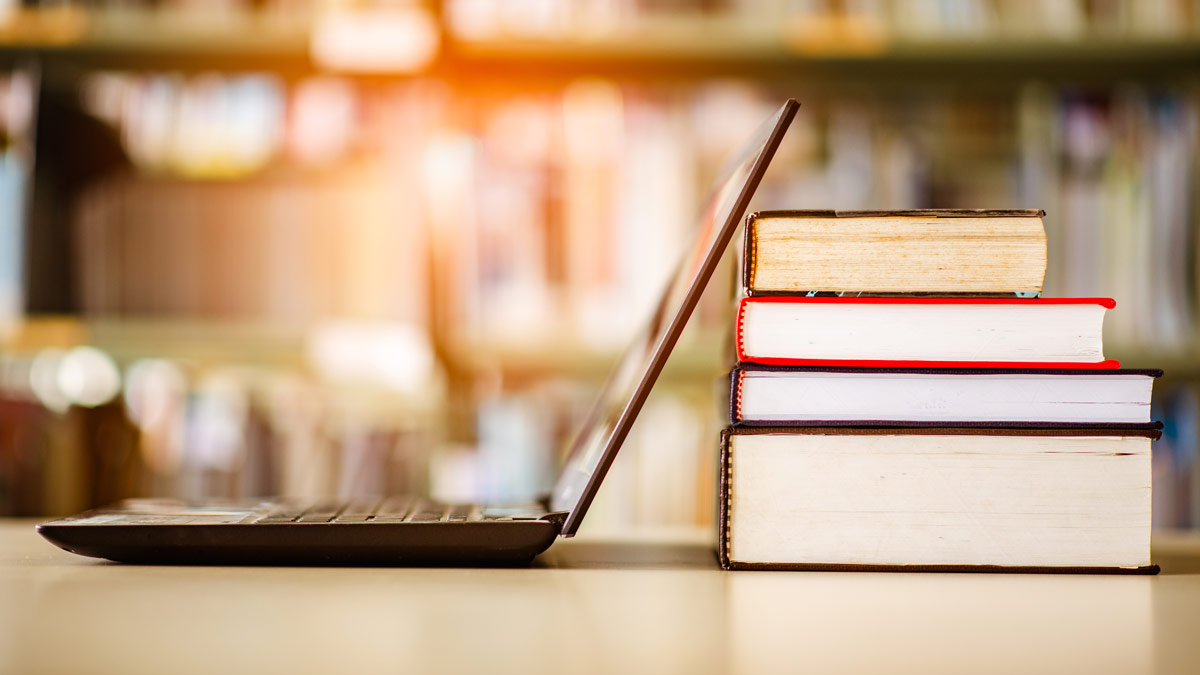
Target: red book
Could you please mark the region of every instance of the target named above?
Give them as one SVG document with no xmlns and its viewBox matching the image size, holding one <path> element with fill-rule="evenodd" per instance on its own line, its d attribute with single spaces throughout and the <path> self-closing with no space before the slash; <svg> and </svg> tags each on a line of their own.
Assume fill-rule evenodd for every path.
<svg viewBox="0 0 1200 675">
<path fill-rule="evenodd" d="M 1103 358 L 1102 329 L 1104 315 L 1116 302 L 1102 298 L 1035 298 L 823 297 L 769 296 L 744 298 L 739 305 L 737 320 L 737 356 L 743 362 L 785 365 L 896 367 L 1058 368 L 1118 368 L 1119 362 Z"/>
</svg>

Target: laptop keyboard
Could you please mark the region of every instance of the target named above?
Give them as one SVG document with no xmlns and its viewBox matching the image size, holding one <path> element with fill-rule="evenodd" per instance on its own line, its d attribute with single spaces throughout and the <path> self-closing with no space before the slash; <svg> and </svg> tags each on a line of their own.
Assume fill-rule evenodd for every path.
<svg viewBox="0 0 1200 675">
<path fill-rule="evenodd" d="M 261 517 L 249 522 L 255 524 L 318 523 L 370 523 L 469 522 L 487 519 L 482 507 L 475 505 L 450 505 L 412 497 L 394 497 L 383 499 L 330 502 L 319 502 L 308 505 L 289 503 L 276 505 Z"/>
<path fill-rule="evenodd" d="M 113 508 L 89 512 L 60 521 L 65 525 L 186 525 L 365 523 L 417 523 L 539 520 L 547 516 L 545 509 L 537 504 L 502 506 L 486 506 L 442 503 L 423 498 L 407 496 L 332 501 L 328 500 L 236 501 L 220 501 L 195 503 L 166 499 L 141 499 L 127 500 Z"/>
</svg>

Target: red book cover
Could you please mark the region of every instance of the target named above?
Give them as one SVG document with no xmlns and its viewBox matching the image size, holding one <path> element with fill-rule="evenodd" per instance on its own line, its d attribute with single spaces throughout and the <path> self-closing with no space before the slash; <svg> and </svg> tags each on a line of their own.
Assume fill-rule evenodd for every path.
<svg viewBox="0 0 1200 675">
<path fill-rule="evenodd" d="M 1056 306 L 1097 306 L 1105 310 L 1115 308 L 1115 301 L 1108 298 L 1028 298 L 896 297 L 757 296 L 743 298 L 739 305 L 736 322 L 736 348 L 739 361 L 772 365 L 828 366 L 833 367 L 1038 368 L 1103 369 L 1120 368 L 1118 360 L 1100 358 L 1092 360 L 1022 360 L 954 358 L 823 358 L 788 356 L 771 353 L 756 353 L 746 347 L 747 314 L 756 306 L 781 304 L 797 308 L 820 306 L 832 306 L 838 309 L 861 308 L 865 310 L 887 306 L 900 309 L 907 307 L 920 308 L 958 306 L 977 308 L 1000 305 L 1027 308 L 1051 309 Z M 875 336 L 886 343 L 894 326 L 885 326 Z M 903 325 L 896 325 L 895 334 L 902 333 Z M 936 334 L 937 326 L 928 329 L 931 336 Z M 796 325 L 802 325 L 797 311 Z M 840 315 L 851 318 L 850 311 Z M 797 332 L 797 341 L 801 340 L 801 333 Z M 817 312 L 814 317 L 827 313 Z M 846 334 L 854 332 L 847 328 Z"/>
</svg>

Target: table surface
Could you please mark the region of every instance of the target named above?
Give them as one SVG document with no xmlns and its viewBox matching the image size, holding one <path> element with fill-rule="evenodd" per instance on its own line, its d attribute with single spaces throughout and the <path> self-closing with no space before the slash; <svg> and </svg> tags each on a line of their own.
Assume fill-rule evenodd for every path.
<svg viewBox="0 0 1200 675">
<path fill-rule="evenodd" d="M 529 569 L 167 567 L 114 564 L 67 554 L 40 539 L 29 520 L 0 520 L 0 673 L 284 673 L 331 672 L 648 673 L 937 672 L 1200 673 L 1200 534 L 1172 534 L 1155 538 L 1154 557 L 1164 570 L 1157 576 L 784 572 L 722 572 L 716 564 L 707 532 L 658 532 L 617 540 L 593 537 L 558 542 Z"/>
</svg>

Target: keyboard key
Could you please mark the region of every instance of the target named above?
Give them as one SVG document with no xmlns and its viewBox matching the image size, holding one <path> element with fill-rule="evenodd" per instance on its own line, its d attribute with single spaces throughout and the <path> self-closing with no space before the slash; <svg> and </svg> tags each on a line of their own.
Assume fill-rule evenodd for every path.
<svg viewBox="0 0 1200 675">
<path fill-rule="evenodd" d="M 400 496 L 396 497 L 391 497 L 385 500 L 379 505 L 375 515 L 379 517 L 397 516 L 402 517 L 410 513 L 413 505 L 417 500 L 410 496 Z"/>
<path fill-rule="evenodd" d="M 341 511 L 343 504 L 336 502 L 323 502 L 314 505 L 308 509 L 298 518 L 297 522 L 304 523 L 315 523 L 330 522 Z"/>
<path fill-rule="evenodd" d="M 252 522 L 257 524 L 316 523 L 381 523 L 473 522 L 488 519 L 512 519 L 512 509 L 502 509 L 500 513 L 492 513 L 493 509 L 486 511 L 481 506 L 462 504 L 449 505 L 411 496 L 395 496 L 384 499 L 376 498 L 361 498 L 340 502 L 323 501 L 311 502 L 292 501 L 274 504 L 264 515 L 255 515 L 243 522 Z M 514 511 L 527 514 L 524 510 Z"/>
<path fill-rule="evenodd" d="M 465 522 L 472 519 L 479 520 L 479 509 L 471 505 L 454 505 L 450 510 L 447 516 L 446 520 L 450 522 Z"/>
<path fill-rule="evenodd" d="M 336 520 L 341 521 L 348 517 L 369 517 L 378 513 L 383 500 L 376 498 L 367 498 L 363 499 L 355 499 L 347 502 Z"/>
<path fill-rule="evenodd" d="M 444 511 L 426 510 L 415 512 L 405 521 L 407 522 L 436 522 L 441 520 L 446 515 Z"/>
<path fill-rule="evenodd" d="M 264 516 L 254 521 L 255 524 L 277 524 L 294 522 L 303 513 L 305 509 L 296 507 L 291 504 L 286 506 L 277 506 L 273 508 Z"/>
<path fill-rule="evenodd" d="M 337 516 L 332 522 L 337 523 L 351 523 L 368 522 L 375 516 L 368 514 L 348 514 L 344 513 Z"/>
</svg>

